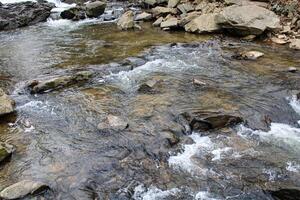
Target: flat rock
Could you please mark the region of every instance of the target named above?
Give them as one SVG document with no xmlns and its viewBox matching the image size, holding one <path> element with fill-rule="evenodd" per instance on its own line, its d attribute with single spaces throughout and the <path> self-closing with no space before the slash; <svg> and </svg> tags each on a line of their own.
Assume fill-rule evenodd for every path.
<svg viewBox="0 0 300 200">
<path fill-rule="evenodd" d="M 216 18 L 217 14 L 203 14 L 205 15 L 201 15 L 195 18 L 184 26 L 184 27 L 187 32 L 200 33 L 209 33 L 216 32 L 220 30 L 220 28 L 216 22 Z"/>
<path fill-rule="evenodd" d="M 48 187 L 48 186 L 41 182 L 34 181 L 28 180 L 24 180 L 10 186 L 6 188 L 0 192 L 0 196 L 2 199 L 6 199 L 10 200 L 13 199 L 17 199 L 22 198 L 30 194 L 35 194 L 47 189 Z"/>
<path fill-rule="evenodd" d="M 243 52 L 233 56 L 234 58 L 238 59 L 251 60 L 255 60 L 265 55 L 264 54 L 264 53 L 257 51 L 246 51 L 248 52 Z"/>
<path fill-rule="evenodd" d="M 92 73 L 88 71 L 81 71 L 83 72 L 78 72 L 73 75 L 56 77 L 45 80 L 34 80 L 28 83 L 28 87 L 31 93 L 42 93 L 50 90 L 54 90 L 69 86 L 78 82 L 86 81 L 90 79 L 92 77 Z"/>
<path fill-rule="evenodd" d="M 243 36 L 250 35 L 259 35 L 266 31 L 277 31 L 281 28 L 280 24 L 280 20 L 278 16 L 273 12 L 264 8 L 255 5 L 239 6 L 234 5 L 224 8 L 222 12 L 218 15 L 216 20 L 218 25 L 227 30 L 237 35 Z"/>
<path fill-rule="evenodd" d="M 201 15 L 201 12 L 195 11 L 196 12 L 191 12 L 186 14 L 180 17 L 182 18 L 179 20 L 179 26 L 182 27 L 183 27 L 188 23 L 197 17 Z"/>
<path fill-rule="evenodd" d="M 8 114 L 14 112 L 15 103 L 14 100 L 12 100 L 0 87 L 0 116 L 3 115 Z"/>
<path fill-rule="evenodd" d="M 292 49 L 296 50 L 300 50 L 300 39 L 293 39 L 289 41 L 291 42 L 290 43 L 289 47 Z"/>
<path fill-rule="evenodd" d="M 168 8 L 164 7 L 158 6 L 152 9 L 152 11 L 153 15 L 156 16 L 165 16 L 169 14 L 175 14 L 177 13 L 177 9 L 173 8 Z"/>
<path fill-rule="evenodd" d="M 271 40 L 273 43 L 280 44 L 281 45 L 286 44 L 289 42 L 287 40 L 276 37 L 272 37 Z"/>
<path fill-rule="evenodd" d="M 134 20 L 134 15 L 133 11 L 129 10 L 130 11 L 125 12 L 119 19 L 117 23 L 118 28 L 122 30 L 134 29 L 135 25 Z"/>
<path fill-rule="evenodd" d="M 127 120 L 123 119 L 122 117 L 109 114 L 104 121 L 98 124 L 98 130 L 103 131 L 108 131 L 110 130 L 115 131 L 121 131 L 127 128 L 128 127 L 128 123 Z"/>
<path fill-rule="evenodd" d="M 36 2 L 26 1 L 28 2 L 24 2 L 9 4 L 4 4 L 0 5 L 0 31 L 2 30 L 6 30 L 13 29 L 30 25 L 33 25 L 37 23 L 45 21 L 49 17 L 51 13 L 51 9 L 55 7 L 55 5 L 54 4 L 42 1 L 40 2 Z"/>
<path fill-rule="evenodd" d="M 176 17 L 170 16 L 172 17 L 167 17 L 160 25 L 161 28 L 176 28 L 178 25 L 178 19 Z"/>
<path fill-rule="evenodd" d="M 138 14 L 135 18 L 136 21 L 148 21 L 152 19 L 152 14 L 145 12 Z"/>
</svg>

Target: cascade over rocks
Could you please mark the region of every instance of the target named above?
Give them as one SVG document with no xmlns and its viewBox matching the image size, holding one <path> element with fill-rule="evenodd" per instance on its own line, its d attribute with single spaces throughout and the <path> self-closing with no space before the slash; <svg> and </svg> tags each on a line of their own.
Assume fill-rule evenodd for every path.
<svg viewBox="0 0 300 200">
<path fill-rule="evenodd" d="M 0 4 L 0 31 L 2 30 L 6 30 L 13 29 L 26 26 L 33 25 L 37 23 L 45 21 L 49 17 L 51 13 L 51 9 L 55 7 L 54 4 L 42 1 L 36 2 L 32 2 L 29 1 L 25 2 L 9 4 Z"/>
<path fill-rule="evenodd" d="M 5 95 L 5 93 L 0 87 L 0 116 L 11 113 L 14 111 L 15 103 L 6 93 Z"/>
<path fill-rule="evenodd" d="M 220 27 L 229 31 L 237 35 L 243 36 L 252 35 L 259 35 L 266 31 L 276 31 L 281 28 L 280 23 L 280 19 L 276 14 L 271 11 L 261 7 L 253 5 L 242 6 L 238 6 L 234 5 L 229 7 L 224 8 L 222 12 L 218 15 L 216 19 L 217 23 Z"/>
<path fill-rule="evenodd" d="M 17 199 L 22 198 L 28 195 L 33 194 L 31 195 L 39 193 L 49 188 L 48 186 L 41 182 L 39 182 L 28 180 L 24 180 L 10 186 L 6 188 L 0 192 L 0 198 L 9 200 L 13 199 Z"/>
</svg>

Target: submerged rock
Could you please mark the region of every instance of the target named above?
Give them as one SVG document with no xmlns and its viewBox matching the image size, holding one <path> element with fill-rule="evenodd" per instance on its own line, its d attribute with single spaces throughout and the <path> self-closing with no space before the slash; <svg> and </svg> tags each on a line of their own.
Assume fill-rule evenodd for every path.
<svg viewBox="0 0 300 200">
<path fill-rule="evenodd" d="M 0 164 L 11 156 L 14 150 L 14 147 L 12 145 L 2 142 L 0 142 Z"/>
<path fill-rule="evenodd" d="M 220 30 L 220 28 L 217 23 L 216 20 L 216 14 L 205 14 L 195 18 L 184 26 L 185 30 L 188 32 L 203 33 L 207 33 L 216 32 Z"/>
<path fill-rule="evenodd" d="M 130 10 L 130 11 L 125 12 L 119 19 L 117 23 L 117 25 L 121 30 L 125 30 L 132 29 L 135 27 L 134 19 L 134 15 L 133 11 Z"/>
<path fill-rule="evenodd" d="M 13 29 L 30 25 L 33 25 L 40 22 L 46 21 L 46 19 L 50 16 L 51 12 L 51 10 L 54 6 L 54 4 L 46 2 L 34 2 L 26 1 L 28 2 L 24 2 L 9 4 L 0 4 L 0 30 L 6 30 Z"/>
<path fill-rule="evenodd" d="M 128 122 L 126 120 L 119 116 L 111 115 L 112 114 L 108 115 L 104 121 L 98 124 L 98 130 L 103 131 L 110 131 L 108 130 L 117 131 L 121 131 L 127 128 L 128 126 Z"/>
<path fill-rule="evenodd" d="M 14 111 L 15 103 L 6 93 L 5 95 L 5 93 L 0 87 L 0 116 L 3 115 L 11 113 Z"/>
<path fill-rule="evenodd" d="M 47 185 L 41 182 L 39 182 L 28 180 L 24 180 L 10 186 L 6 188 L 0 192 L 0 196 L 2 199 L 6 199 L 10 200 L 13 199 L 17 199 L 22 198 L 30 194 L 36 194 L 45 190 L 49 188 Z"/>
<path fill-rule="evenodd" d="M 34 80 L 28 83 L 28 88 L 30 89 L 31 93 L 42 93 L 47 91 L 50 90 L 60 89 L 60 88 L 68 86 L 75 83 L 89 80 L 92 76 L 92 73 L 88 71 L 82 71 L 70 76 L 65 76 L 57 77 L 46 80 L 39 80 L 41 81 Z"/>
<path fill-rule="evenodd" d="M 233 56 L 233 58 L 239 59 L 250 60 L 255 60 L 265 55 L 264 54 L 264 53 L 257 51 L 250 51 L 246 52 L 238 53 L 238 54 Z"/>
<path fill-rule="evenodd" d="M 276 31 L 280 29 L 280 19 L 276 14 L 271 11 L 261 7 L 253 5 L 241 6 L 237 6 L 233 6 L 227 7 L 217 16 L 217 24 L 222 27 L 222 28 L 234 33 L 234 34 L 243 36 L 250 35 L 259 35 L 266 31 Z"/>
</svg>

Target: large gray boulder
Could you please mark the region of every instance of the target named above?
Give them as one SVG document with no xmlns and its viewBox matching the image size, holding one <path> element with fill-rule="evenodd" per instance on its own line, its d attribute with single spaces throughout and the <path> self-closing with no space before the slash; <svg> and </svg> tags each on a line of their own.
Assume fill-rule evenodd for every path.
<svg viewBox="0 0 300 200">
<path fill-rule="evenodd" d="M 24 180 L 10 186 L 6 188 L 0 192 L 0 198 L 3 199 L 11 200 L 12 199 L 17 199 L 22 198 L 30 194 L 35 194 L 44 190 L 48 188 L 48 186 L 43 183 L 29 180 Z"/>
<path fill-rule="evenodd" d="M 11 113 L 14 111 L 15 102 L 0 88 L 0 116 L 3 115 Z"/>
<path fill-rule="evenodd" d="M 86 15 L 89 17 L 94 18 L 98 17 L 104 13 L 106 7 L 106 3 L 104 2 L 98 1 L 94 1 L 96 2 L 87 3 L 86 6 Z"/>
<path fill-rule="evenodd" d="M 51 12 L 51 10 L 54 6 L 54 4 L 45 2 L 31 2 L 26 2 L 17 3 L 9 4 L 0 4 L 0 31 L 2 30 L 6 30 L 13 29 L 30 25 L 37 24 L 35 23 L 46 21 L 46 19 L 50 16 Z"/>
<path fill-rule="evenodd" d="M 253 5 L 239 6 L 233 5 L 235 6 L 226 7 L 216 18 L 217 23 L 220 27 L 240 36 L 253 35 L 259 35 L 266 31 L 276 31 L 280 29 L 280 20 L 278 16 L 273 12 L 264 8 L 257 6 Z"/>
<path fill-rule="evenodd" d="M 220 30 L 220 28 L 216 22 L 216 18 L 217 14 L 203 14 L 205 15 L 201 15 L 195 18 L 184 26 L 184 27 L 187 32 L 202 33 L 209 33 L 216 32 Z"/>
</svg>

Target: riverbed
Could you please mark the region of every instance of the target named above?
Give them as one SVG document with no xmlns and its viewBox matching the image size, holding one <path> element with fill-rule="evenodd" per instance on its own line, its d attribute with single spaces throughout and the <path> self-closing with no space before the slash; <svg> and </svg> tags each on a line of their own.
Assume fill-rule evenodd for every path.
<svg viewBox="0 0 300 200">
<path fill-rule="evenodd" d="M 40 180 L 48 185 L 52 189 L 40 195 L 47 199 L 196 199 L 202 200 L 237 199 L 274 199 L 269 191 L 281 189 L 300 188 L 300 103 L 296 98 L 300 85 L 300 53 L 283 46 L 274 45 L 264 42 L 248 42 L 220 35 L 200 35 L 181 32 L 167 32 L 154 28 L 148 23 L 141 24 L 143 30 L 122 31 L 118 30 L 114 20 L 108 21 L 91 19 L 75 22 L 64 20 L 51 19 L 37 25 L 0 33 L 0 86 L 8 91 L 16 102 L 16 113 L 2 120 L 0 124 L 0 141 L 8 141 L 17 148 L 9 162 L 1 166 L 0 175 L 0 190 L 18 181 L 25 179 Z M 183 113 L 226 114 L 242 116 L 244 123 L 216 130 L 187 132 L 180 119 Z M 79 71 L 91 71 L 94 77 L 88 81 L 41 94 L 31 94 L 26 89 L 26 83 L 32 80 L 73 74 Z M 128 128 L 122 131 L 105 133 L 98 130 L 97 125 L 109 114 L 121 116 L 128 121 Z M 264 56 L 255 61 L 239 60 L 233 59 L 236 52 L 255 50 L 263 52 Z M 149 81 L 156 82 L 151 92 L 140 91 L 140 87 Z M 108 8 L 122 12 L 122 3 L 114 3 Z M 288 72 L 288 67 L 296 67 L 299 71 L 295 73 Z M 193 79 L 200 80 L 204 85 L 193 84 Z"/>
</svg>

